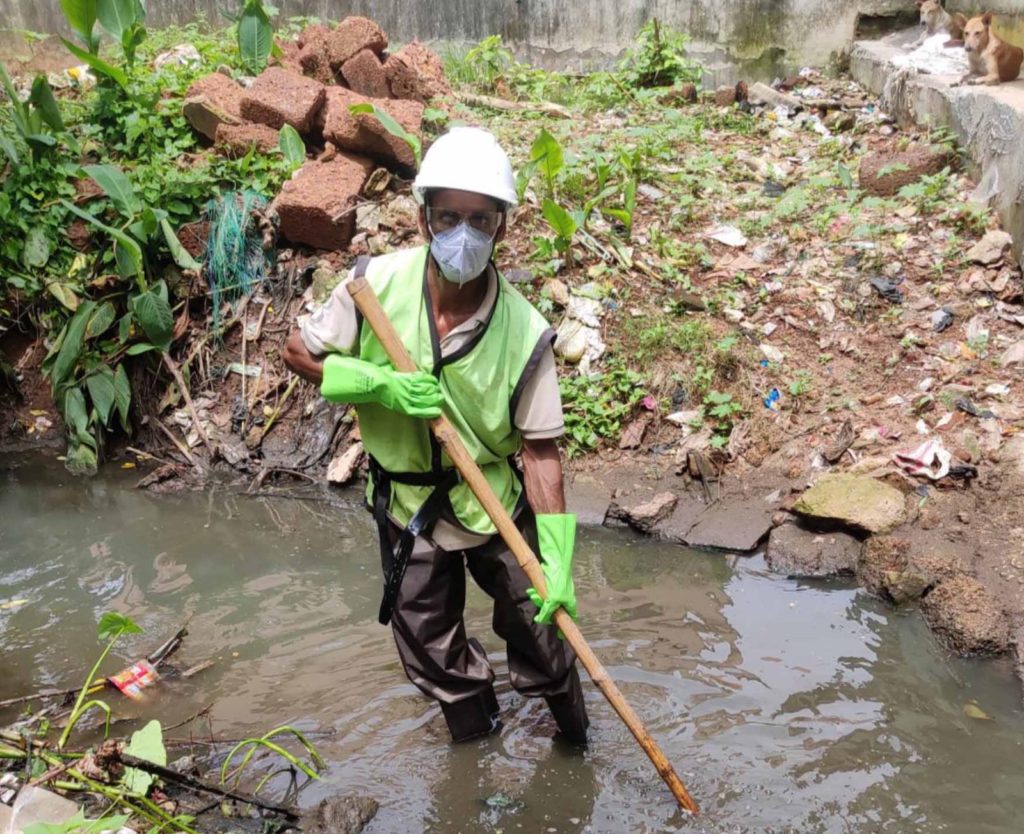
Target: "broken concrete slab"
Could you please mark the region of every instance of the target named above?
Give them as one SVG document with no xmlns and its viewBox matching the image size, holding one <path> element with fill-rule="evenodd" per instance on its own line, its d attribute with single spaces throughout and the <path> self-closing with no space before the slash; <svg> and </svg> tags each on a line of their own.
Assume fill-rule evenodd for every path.
<svg viewBox="0 0 1024 834">
<path fill-rule="evenodd" d="M 1011 249 L 1013 244 L 1012 235 L 1002 230 L 989 230 L 977 243 L 968 250 L 966 257 L 971 261 L 983 265 L 997 265 Z"/>
<path fill-rule="evenodd" d="M 10 827 L 10 831 L 19 832 L 30 825 L 37 823 L 62 824 L 75 815 L 79 809 L 77 803 L 41 787 L 26 785 L 20 790 L 12 808 Z"/>
<path fill-rule="evenodd" d="M 337 71 L 347 61 L 363 50 L 369 50 L 379 55 L 387 48 L 388 40 L 386 34 L 373 20 L 358 16 L 349 16 L 342 20 L 328 37 L 329 60 L 332 67 Z"/>
<path fill-rule="evenodd" d="M 288 124 L 304 135 L 310 131 L 323 104 L 325 93 L 324 85 L 313 79 L 276 67 L 268 67 L 256 79 L 243 96 L 241 102 L 241 115 L 248 120 L 280 129 L 284 124 Z"/>
<path fill-rule="evenodd" d="M 357 440 L 347 449 L 335 457 L 328 466 L 326 477 L 328 483 L 339 486 L 347 484 L 354 476 L 363 459 L 363 444 Z"/>
<path fill-rule="evenodd" d="M 854 79 L 882 98 L 883 108 L 902 121 L 950 128 L 981 173 L 981 191 L 988 195 L 1004 226 L 1013 235 L 1015 256 L 1024 267 L 1024 143 L 1019 140 L 1024 134 L 1024 81 L 996 86 L 953 86 L 959 78 L 904 71 L 895 65 L 894 58 L 905 53 L 905 45 L 915 37 L 909 31 L 874 41 L 860 41 L 854 44 L 850 61 L 850 71 Z"/>
<path fill-rule="evenodd" d="M 870 533 L 882 533 L 891 531 L 905 520 L 905 501 L 902 493 L 895 488 L 870 477 L 840 473 L 824 475 L 798 499 L 793 508 L 794 512 L 806 518 L 814 525 L 843 526 Z"/>
<path fill-rule="evenodd" d="M 384 69 L 391 94 L 394 98 L 414 100 L 425 103 L 434 97 L 452 94 L 451 88 L 444 73 L 443 63 L 438 55 L 416 39 L 388 57 L 384 64 Z"/>
<path fill-rule="evenodd" d="M 862 544 L 856 537 L 840 532 L 825 533 L 808 530 L 795 523 L 787 523 L 771 530 L 765 554 L 768 566 L 773 571 L 794 577 L 819 578 L 855 574 Z"/>
<path fill-rule="evenodd" d="M 406 142 L 388 133 L 377 119 L 371 114 L 352 114 L 349 109 L 351 104 L 371 103 L 388 113 L 408 132 L 417 136 L 422 136 L 422 119 L 424 107 L 420 102 L 388 99 L 370 99 L 346 88 L 328 88 L 321 118 L 322 132 L 324 139 L 341 149 L 371 157 L 385 164 L 411 169 L 416 165 L 412 150 Z"/>
<path fill-rule="evenodd" d="M 639 505 L 627 508 L 614 501 L 609 505 L 606 515 L 606 519 L 616 520 L 627 524 L 640 532 L 650 533 L 655 526 L 671 514 L 679 498 L 673 492 L 663 492 L 656 495 L 649 500 Z"/>
<path fill-rule="evenodd" d="M 326 162 L 314 160 L 306 162 L 293 178 L 284 184 L 273 205 L 280 218 L 280 235 L 287 240 L 318 248 L 336 250 L 347 246 L 354 232 L 355 222 L 354 206 L 358 201 L 361 190 L 373 168 L 372 161 L 364 157 L 339 152 L 334 158 Z"/>
<path fill-rule="evenodd" d="M 776 506 L 759 498 L 723 498 L 706 508 L 683 538 L 687 546 L 746 552 L 754 550 L 768 535 L 772 527 L 772 516 Z"/>
<path fill-rule="evenodd" d="M 363 49 L 342 65 L 341 74 L 350 89 L 357 93 L 371 98 L 386 99 L 390 97 L 390 89 L 383 65 L 377 55 L 369 49 Z"/>
<path fill-rule="evenodd" d="M 604 479 L 599 479 L 585 472 L 579 472 L 571 476 L 571 480 L 567 485 L 566 494 L 567 512 L 575 514 L 580 525 L 602 525 L 605 520 L 612 493 L 612 486 Z"/>
<path fill-rule="evenodd" d="M 266 125 L 246 123 L 241 125 L 221 124 L 217 126 L 214 141 L 216 150 L 232 159 L 243 156 L 254 148 L 260 153 L 267 154 L 275 151 L 279 146 L 280 136 L 279 131 Z"/>
<path fill-rule="evenodd" d="M 996 599 L 978 580 L 965 575 L 960 575 L 939 583 L 922 601 L 921 608 L 927 622 L 948 648 L 962 655 L 987 655 L 1002 654 L 1010 649 L 1011 633 L 1009 620 Z"/>
</svg>

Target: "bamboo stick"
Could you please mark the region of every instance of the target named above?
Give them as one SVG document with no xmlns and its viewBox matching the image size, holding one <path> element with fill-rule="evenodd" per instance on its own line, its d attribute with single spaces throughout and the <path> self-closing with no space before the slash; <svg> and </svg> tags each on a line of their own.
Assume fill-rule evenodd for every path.
<svg viewBox="0 0 1024 834">
<path fill-rule="evenodd" d="M 554 615 L 554 623 L 562 632 L 591 678 L 636 739 L 682 808 L 694 814 L 700 811 L 672 766 L 595 654 L 570 616 L 561 607 Z M 543 598 L 547 596 L 545 578 L 537 558 L 466 448 L 452 424 L 443 415 L 430 421 L 431 430 L 488 514 L 533 586 Z M 384 348 L 394 367 L 401 372 L 413 372 L 417 369 L 394 327 L 365 278 L 356 278 L 346 285 L 356 305 Z"/>
</svg>

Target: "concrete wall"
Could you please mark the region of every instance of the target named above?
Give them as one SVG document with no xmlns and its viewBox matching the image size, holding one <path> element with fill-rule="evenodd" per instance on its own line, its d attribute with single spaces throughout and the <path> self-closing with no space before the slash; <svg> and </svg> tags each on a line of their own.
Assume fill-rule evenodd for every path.
<svg viewBox="0 0 1024 834">
<path fill-rule="evenodd" d="M 882 19 L 914 13 L 914 0 L 275 0 L 284 17 L 303 15 L 335 20 L 352 13 L 374 17 L 396 42 L 417 38 L 432 42 L 470 43 L 492 34 L 501 34 L 526 61 L 551 68 L 592 68 L 608 66 L 632 41 L 637 30 L 652 17 L 689 34 L 693 41 L 692 53 L 711 69 L 709 81 L 730 81 L 739 75 L 765 78 L 806 65 L 824 66 L 835 55 L 850 50 L 860 16 Z M 50 33 L 65 31 L 58 0 L 0 0 L 0 28 Z M 149 19 L 154 26 L 186 22 L 202 12 L 210 21 L 225 22 L 217 13 L 218 6 L 236 6 L 238 0 L 148 0 Z M 973 10 L 980 7 L 1024 17 L 1024 0 L 949 0 L 950 8 Z"/>
</svg>

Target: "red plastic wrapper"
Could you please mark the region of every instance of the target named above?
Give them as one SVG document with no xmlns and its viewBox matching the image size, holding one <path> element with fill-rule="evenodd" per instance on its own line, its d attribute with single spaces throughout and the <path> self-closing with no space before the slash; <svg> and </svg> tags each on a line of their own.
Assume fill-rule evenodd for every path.
<svg viewBox="0 0 1024 834">
<path fill-rule="evenodd" d="M 141 660 L 126 669 L 106 679 L 126 696 L 136 700 L 142 698 L 142 690 L 149 687 L 159 679 L 159 675 L 155 667 L 148 660 Z"/>
</svg>

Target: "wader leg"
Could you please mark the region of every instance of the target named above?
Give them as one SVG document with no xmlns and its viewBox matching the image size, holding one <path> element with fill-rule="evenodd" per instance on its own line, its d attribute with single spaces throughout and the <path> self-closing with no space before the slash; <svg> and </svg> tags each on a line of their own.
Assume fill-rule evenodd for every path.
<svg viewBox="0 0 1024 834">
<path fill-rule="evenodd" d="M 579 676 L 575 666 L 575 654 L 569 644 L 558 638 L 555 626 L 535 624 L 533 620 L 538 610 L 525 594 L 530 582 L 499 536 L 490 543 L 466 552 L 467 565 L 476 582 L 494 601 L 493 630 L 506 641 L 511 684 L 516 690 L 527 697 L 544 697 L 563 736 L 574 743 L 585 744 L 588 722 Z M 526 539 L 536 551 L 536 533 L 533 515 L 525 510 L 517 521 Z"/>
<path fill-rule="evenodd" d="M 467 639 L 463 618 L 465 599 L 465 571 L 463 553 L 439 550 L 420 536 L 415 542 L 394 610 L 391 623 L 400 659 L 408 677 L 421 691 L 440 702 L 443 713 L 454 741 L 460 741 L 493 732 L 501 726 L 497 720 L 498 708 L 492 685 L 494 674 L 482 648 L 476 640 Z"/>
</svg>

